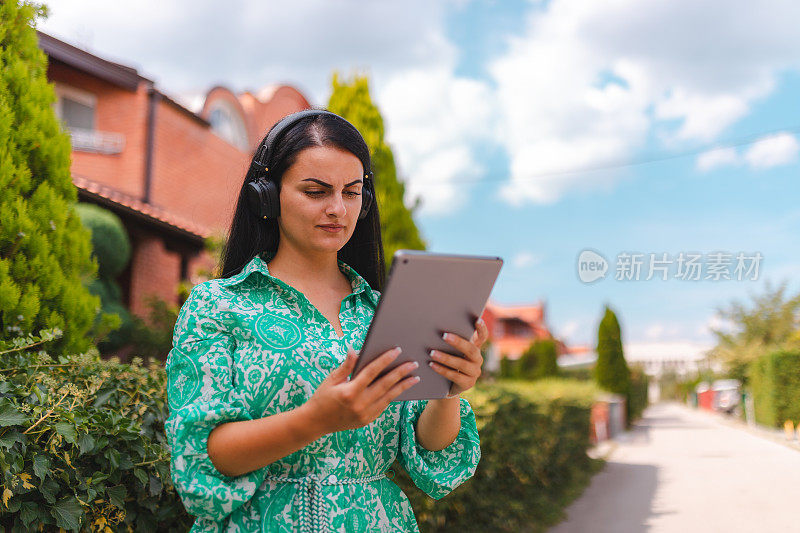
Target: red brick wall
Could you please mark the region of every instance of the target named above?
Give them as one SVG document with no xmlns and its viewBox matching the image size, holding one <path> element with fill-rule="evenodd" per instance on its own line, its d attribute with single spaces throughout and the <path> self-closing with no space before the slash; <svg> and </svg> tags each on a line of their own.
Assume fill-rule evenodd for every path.
<svg viewBox="0 0 800 533">
<path fill-rule="evenodd" d="M 171 104 L 161 101 L 156 112 L 156 126 L 154 142 L 154 177 L 152 185 L 151 202 L 168 210 L 184 219 L 221 232 L 227 231 L 237 199 L 251 157 L 227 142 Z"/>
<path fill-rule="evenodd" d="M 283 86 L 277 89 L 267 103 L 263 103 L 250 93 L 245 93 L 240 97 L 240 101 L 248 116 L 249 127 L 253 132 L 254 137 L 253 148 L 260 142 L 272 126 L 285 116 L 311 107 L 308 101 L 295 88 Z"/>
<path fill-rule="evenodd" d="M 209 97 L 226 99 L 243 111 L 253 147 L 245 153 L 214 134 L 208 126 L 168 101 L 159 99 L 155 115 L 152 178 L 149 202 L 183 219 L 207 228 L 223 236 L 227 232 L 252 151 L 269 128 L 283 116 L 309 107 L 307 100 L 293 87 L 279 87 L 269 102 L 263 103 L 247 95 L 238 98 L 225 87 L 211 90 Z M 111 187 L 134 198 L 144 199 L 146 152 L 148 124 L 149 82 L 142 81 L 136 91 L 125 90 L 53 60 L 48 67 L 48 80 L 93 94 L 96 98 L 95 129 L 102 132 L 119 133 L 125 135 L 125 147 L 119 155 L 72 151 L 71 173 Z M 130 268 L 129 299 L 131 312 L 142 317 L 147 315 L 146 297 L 153 294 L 168 302 L 179 304 L 177 289 L 181 272 L 181 255 L 165 248 L 164 237 L 158 228 L 130 228 L 133 250 Z M 190 258 L 187 268 L 189 281 L 194 284 L 204 281 L 218 264 L 206 251 Z"/>
<path fill-rule="evenodd" d="M 58 82 L 94 94 L 97 99 L 95 111 L 95 128 L 99 131 L 124 134 L 125 138 L 125 146 L 121 153 L 112 155 L 73 151 L 71 169 L 73 173 L 113 187 L 122 192 L 135 197 L 141 197 L 144 193 L 144 159 L 147 116 L 147 85 L 143 81 L 136 92 L 131 92 L 53 61 L 48 68 L 48 77 L 51 82 Z"/>
<path fill-rule="evenodd" d="M 147 316 L 146 296 L 155 295 L 161 299 L 174 304 L 178 304 L 177 286 L 180 280 L 180 256 L 176 253 L 166 250 L 162 239 L 159 235 L 147 234 L 140 234 L 134 238 L 134 243 L 131 261 L 131 292 L 130 309 L 132 313 L 142 317 Z"/>
</svg>

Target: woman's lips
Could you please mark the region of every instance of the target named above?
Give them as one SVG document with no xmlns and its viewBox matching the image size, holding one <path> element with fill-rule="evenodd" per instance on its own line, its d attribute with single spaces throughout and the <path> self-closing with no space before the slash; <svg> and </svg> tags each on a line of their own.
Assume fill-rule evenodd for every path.
<svg viewBox="0 0 800 533">
<path fill-rule="evenodd" d="M 328 226 L 317 226 L 324 230 L 329 232 L 336 233 L 342 230 L 343 230 L 343 226 L 338 226 L 334 227 Z"/>
</svg>

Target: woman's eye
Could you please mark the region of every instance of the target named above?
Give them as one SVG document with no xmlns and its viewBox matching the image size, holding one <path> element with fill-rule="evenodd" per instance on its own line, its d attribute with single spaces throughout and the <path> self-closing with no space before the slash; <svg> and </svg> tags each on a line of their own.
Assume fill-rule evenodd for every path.
<svg viewBox="0 0 800 533">
<path fill-rule="evenodd" d="M 326 191 L 305 191 L 305 195 L 306 194 L 313 197 L 318 197 L 326 193 L 324 192 Z M 351 191 L 345 191 L 345 194 L 351 197 L 355 197 L 360 196 L 360 193 Z"/>
</svg>

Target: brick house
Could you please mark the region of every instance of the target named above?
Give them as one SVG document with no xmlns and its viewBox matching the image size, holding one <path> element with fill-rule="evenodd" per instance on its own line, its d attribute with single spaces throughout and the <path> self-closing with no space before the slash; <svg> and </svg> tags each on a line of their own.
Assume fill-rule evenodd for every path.
<svg viewBox="0 0 800 533">
<path fill-rule="evenodd" d="M 560 340 L 554 338 L 546 322 L 546 303 L 541 301 L 533 305 L 519 305 L 509 306 L 497 304 L 490 301 L 486 305 L 482 316 L 489 331 L 489 338 L 491 342 L 490 355 L 493 365 L 498 364 L 501 358 L 518 359 L 531 344 L 537 340 L 554 339 L 558 357 L 579 355 L 589 351 L 589 347 L 583 346 L 570 347 Z"/>
<path fill-rule="evenodd" d="M 146 316 L 145 296 L 153 294 L 168 302 L 180 304 L 176 286 L 184 279 L 197 283 L 199 270 L 212 271 L 215 262 L 203 248 L 204 238 L 214 235 L 223 236 L 227 231 L 241 184 L 256 145 L 272 125 L 287 114 L 311 107 L 306 97 L 290 86 L 269 86 L 255 93 L 236 94 L 223 86 L 212 87 L 191 109 L 158 89 L 153 81 L 140 75 L 135 68 L 108 61 L 39 31 L 39 44 L 49 58 L 48 79 L 54 84 L 57 99 L 54 109 L 72 135 L 71 171 L 80 201 L 99 204 L 121 217 L 131 239 L 132 254 L 129 266 L 118 280 L 123 291 L 123 302 L 135 315 Z"/>
</svg>

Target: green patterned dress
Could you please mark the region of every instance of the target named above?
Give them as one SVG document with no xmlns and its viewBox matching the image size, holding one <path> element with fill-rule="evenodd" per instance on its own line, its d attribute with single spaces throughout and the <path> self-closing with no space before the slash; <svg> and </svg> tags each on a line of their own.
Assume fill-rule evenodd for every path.
<svg viewBox="0 0 800 533">
<path fill-rule="evenodd" d="M 420 531 L 408 498 L 386 473 L 396 457 L 418 487 L 432 498 L 440 499 L 473 475 L 481 455 L 474 413 L 467 399 L 460 398 L 461 429 L 455 441 L 440 451 L 429 451 L 416 441 L 416 422 L 428 401 L 391 402 L 381 415 L 364 427 L 327 434 L 299 450 L 260 469 L 233 478 L 220 473 L 208 457 L 206 445 L 209 432 L 220 423 L 257 419 L 296 408 L 306 402 L 329 373 L 344 362 L 348 347 L 360 350 L 380 296 L 358 273 L 341 260 L 338 267 L 350 280 L 353 292 L 341 301 L 339 317 L 344 336 L 340 339 L 329 322 L 301 292 L 269 274 L 267 261 L 257 255 L 234 277 L 209 280 L 194 287 L 180 311 L 166 365 L 170 414 L 165 425 L 171 456 L 171 478 L 188 512 L 196 518 L 191 532 L 213 532 Z"/>
</svg>

